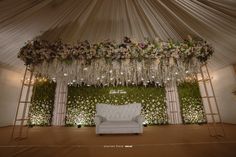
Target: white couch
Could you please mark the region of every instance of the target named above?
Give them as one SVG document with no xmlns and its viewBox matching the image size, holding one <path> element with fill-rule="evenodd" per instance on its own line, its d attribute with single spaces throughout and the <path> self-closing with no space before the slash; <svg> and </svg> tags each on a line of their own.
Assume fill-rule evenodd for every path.
<svg viewBox="0 0 236 157">
<path fill-rule="evenodd" d="M 133 133 L 143 133 L 143 124 L 144 119 L 141 115 L 141 104 L 137 103 L 133 103 L 135 104 L 121 105 L 117 105 L 101 104 L 97 104 L 96 107 L 95 123 L 96 125 L 96 134 L 112 134 Z"/>
</svg>

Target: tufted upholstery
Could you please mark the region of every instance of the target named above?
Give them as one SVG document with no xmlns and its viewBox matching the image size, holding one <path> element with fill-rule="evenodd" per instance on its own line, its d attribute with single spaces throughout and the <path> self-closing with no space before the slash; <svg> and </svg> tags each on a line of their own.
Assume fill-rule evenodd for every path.
<svg viewBox="0 0 236 157">
<path fill-rule="evenodd" d="M 95 118 L 96 128 L 96 132 L 97 134 L 112 133 L 142 133 L 143 131 L 143 127 L 142 125 L 143 119 L 141 115 L 141 104 L 135 103 L 134 104 L 122 105 L 97 104 L 96 106 L 96 110 L 97 112 Z"/>
<path fill-rule="evenodd" d="M 135 117 L 141 113 L 141 104 L 137 104 L 119 105 L 115 105 L 101 104 L 97 104 L 96 107 L 97 115 L 100 115 L 107 119 L 109 121 L 130 121 Z"/>
</svg>

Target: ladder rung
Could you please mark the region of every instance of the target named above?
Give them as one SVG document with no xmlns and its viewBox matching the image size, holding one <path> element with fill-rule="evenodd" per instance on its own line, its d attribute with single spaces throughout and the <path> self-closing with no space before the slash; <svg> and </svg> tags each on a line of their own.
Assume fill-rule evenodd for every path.
<svg viewBox="0 0 236 157">
<path fill-rule="evenodd" d="M 176 101 L 168 101 L 171 103 L 176 103 Z"/>
<path fill-rule="evenodd" d="M 32 102 L 30 101 L 20 101 L 20 103 L 26 103 L 27 104 Z"/>
<path fill-rule="evenodd" d="M 198 80 L 198 82 L 207 81 L 212 80 L 210 79 L 202 79 Z"/>
<path fill-rule="evenodd" d="M 174 92 L 176 90 L 169 90 L 166 92 Z"/>
<path fill-rule="evenodd" d="M 206 113 L 206 115 L 220 115 L 217 113 Z"/>
<path fill-rule="evenodd" d="M 35 84 L 31 84 L 25 83 L 22 85 L 27 86 L 33 86 Z"/>
<path fill-rule="evenodd" d="M 178 113 L 178 111 L 170 111 L 170 113 Z"/>
<path fill-rule="evenodd" d="M 16 119 L 16 121 L 21 121 L 30 120 L 27 118 L 23 119 Z"/>
<path fill-rule="evenodd" d="M 201 98 L 214 98 L 214 96 L 204 96 Z"/>
</svg>

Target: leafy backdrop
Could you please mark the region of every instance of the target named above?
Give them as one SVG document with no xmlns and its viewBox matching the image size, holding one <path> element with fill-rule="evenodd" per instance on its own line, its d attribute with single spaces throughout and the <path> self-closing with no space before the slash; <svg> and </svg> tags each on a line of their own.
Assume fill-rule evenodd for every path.
<svg viewBox="0 0 236 157">
<path fill-rule="evenodd" d="M 197 80 L 192 82 L 184 82 L 178 85 L 178 91 L 180 99 L 180 105 L 183 123 L 187 124 L 200 123 L 204 123 L 206 122 L 206 118 L 204 115 L 203 105 L 201 96 Z"/>
<path fill-rule="evenodd" d="M 33 88 L 33 92 L 31 100 L 31 105 L 29 111 L 29 124 L 32 125 L 38 125 L 42 126 L 47 125 L 51 125 L 53 110 L 55 93 L 56 85 L 56 83 L 47 80 L 43 80 L 41 79 L 36 81 Z"/>
<path fill-rule="evenodd" d="M 124 86 L 112 87 L 103 87 L 97 88 L 84 86 L 78 87 L 72 86 L 68 86 L 68 95 L 67 108 L 66 121 L 66 125 L 76 125 L 78 124 L 92 126 L 90 125 L 94 125 L 94 116 L 96 111 L 96 107 L 95 107 L 97 103 L 104 103 L 118 105 L 126 104 L 136 102 L 142 104 L 142 113 L 145 118 L 145 123 L 150 125 L 155 124 L 167 124 L 167 114 L 166 110 L 167 110 L 165 99 L 165 92 L 164 88 L 158 87 L 131 86 L 129 87 Z M 112 90 L 122 90 L 128 92 L 125 94 L 108 94 Z"/>
<path fill-rule="evenodd" d="M 98 103 L 107 103 L 119 105 L 136 102 L 140 102 L 142 105 L 142 113 L 146 119 L 145 123 L 150 125 L 155 124 L 167 124 L 167 109 L 165 99 L 165 92 L 164 88 L 158 87 L 131 86 L 105 87 L 96 88 L 91 86 L 90 87 L 84 86 L 77 87 L 73 86 L 68 86 L 68 99 L 67 104 L 66 125 L 75 125 L 79 124 L 84 125 L 94 125 L 95 105 Z M 56 83 L 47 81 L 36 81 L 33 91 L 34 90 L 31 101 L 33 101 L 29 111 L 29 118 L 30 116 L 29 125 L 51 125 L 54 101 L 54 97 L 55 93 Z M 183 123 L 187 124 L 196 123 L 205 123 L 206 119 L 204 115 L 203 106 L 201 99 L 200 93 L 197 82 L 186 82 L 178 85 L 178 91 L 180 99 L 180 104 Z M 110 90 L 123 90 L 127 92 L 126 94 L 109 94 Z"/>
</svg>

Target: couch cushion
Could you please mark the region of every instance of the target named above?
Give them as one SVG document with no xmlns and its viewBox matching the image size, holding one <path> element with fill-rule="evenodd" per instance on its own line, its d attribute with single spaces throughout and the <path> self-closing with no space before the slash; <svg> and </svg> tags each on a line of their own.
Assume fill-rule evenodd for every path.
<svg viewBox="0 0 236 157">
<path fill-rule="evenodd" d="M 104 117 L 109 121 L 130 121 L 136 116 L 141 114 L 141 104 L 135 103 L 137 104 L 133 103 L 135 104 L 121 105 L 115 105 L 101 104 L 97 104 L 96 107 L 97 115 L 103 116 Z"/>
<path fill-rule="evenodd" d="M 139 127 L 139 124 L 137 122 L 133 121 L 104 121 L 106 122 L 102 122 L 99 127 L 102 128 L 135 128 Z"/>
</svg>

